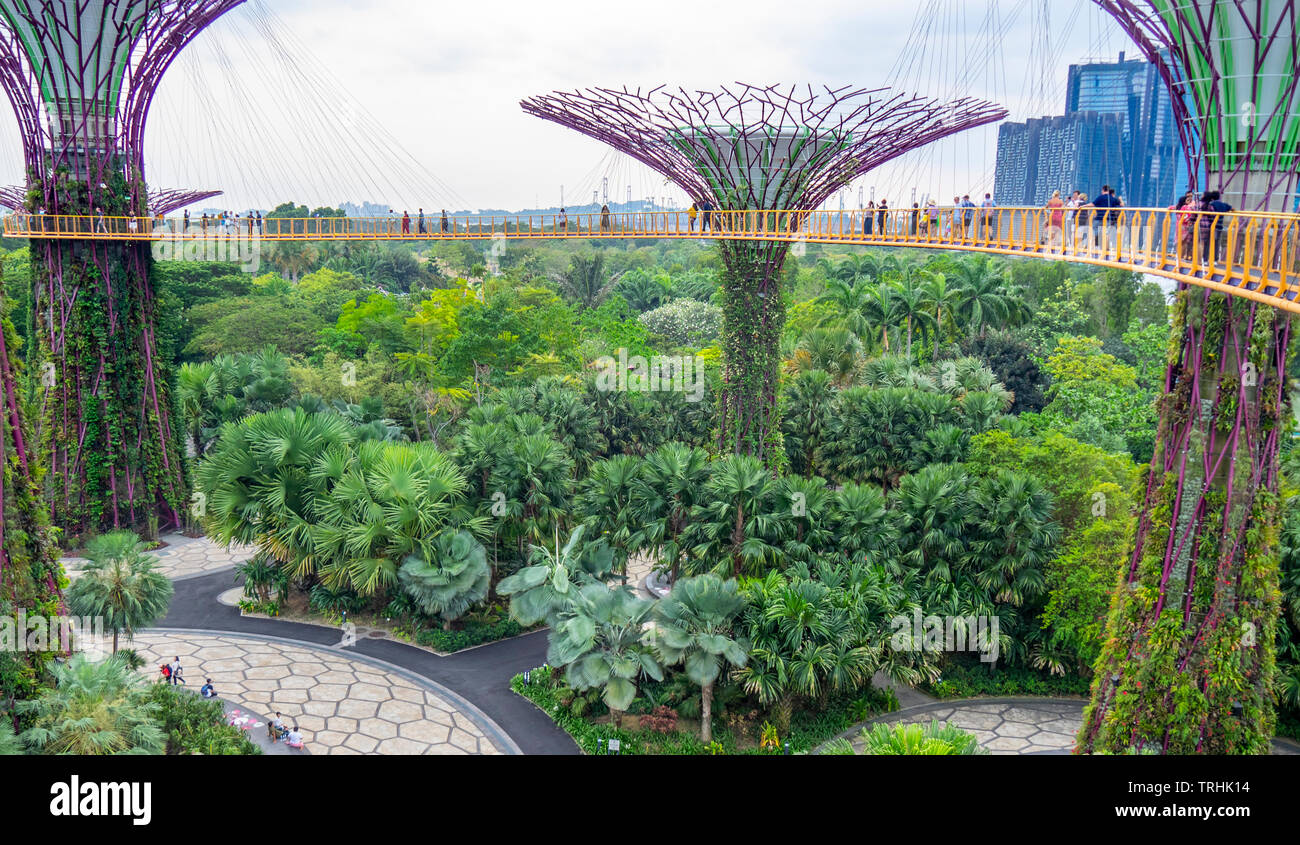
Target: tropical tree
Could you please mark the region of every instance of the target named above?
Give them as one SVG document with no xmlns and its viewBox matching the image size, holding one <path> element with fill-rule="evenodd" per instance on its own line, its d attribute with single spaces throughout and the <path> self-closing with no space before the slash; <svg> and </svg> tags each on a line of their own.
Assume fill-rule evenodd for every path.
<svg viewBox="0 0 1300 845">
<path fill-rule="evenodd" d="M 630 548 L 655 552 L 671 574 L 673 581 L 677 578 L 683 554 L 688 547 L 682 536 L 690 523 L 693 510 L 701 501 L 709 475 L 708 455 L 703 449 L 675 442 L 665 444 L 648 455 L 634 484 L 630 521 L 639 528 L 629 543 Z"/>
<path fill-rule="evenodd" d="M 947 275 L 931 271 L 920 271 L 921 287 L 928 305 L 933 309 L 933 324 L 936 335 L 936 347 L 949 336 L 954 314 L 962 299 L 962 293 L 960 289 L 948 283 Z"/>
<path fill-rule="evenodd" d="M 69 607 L 75 616 L 102 617 L 106 628 L 113 633 L 113 653 L 118 651 L 120 635 L 125 634 L 129 640 L 137 630 L 150 626 L 166 614 L 175 589 L 172 582 L 156 569 L 157 557 L 149 554 L 138 536 L 128 531 L 116 531 L 91 539 L 86 549 L 87 564 L 67 592 Z"/>
<path fill-rule="evenodd" d="M 1004 327 L 1018 324 L 1022 317 L 1027 314 L 1027 309 L 1022 300 L 1008 287 L 1005 268 L 1002 264 L 991 261 L 987 255 L 971 256 L 955 265 L 955 280 L 962 294 L 957 313 L 969 329 L 977 332 L 982 337 L 991 323 L 1000 324 Z"/>
<path fill-rule="evenodd" d="M 817 328 L 805 333 L 793 358 L 794 365 L 799 372 L 822 371 L 830 375 L 832 382 L 838 387 L 847 387 L 854 383 L 863 364 L 863 346 L 859 337 L 847 328 Z"/>
<path fill-rule="evenodd" d="M 783 440 L 792 471 L 807 477 L 819 474 L 820 462 L 818 451 L 834 416 L 837 403 L 837 395 L 831 384 L 831 376 L 823 370 L 810 370 L 799 373 L 788 382 L 785 392 L 785 407 L 782 417 Z"/>
<path fill-rule="evenodd" d="M 23 743 L 44 753 L 78 755 L 163 754 L 167 738 L 158 723 L 158 705 L 145 701 L 144 680 L 129 669 L 123 659 L 116 656 L 100 662 L 92 662 L 83 654 L 77 654 L 65 663 L 56 663 L 51 668 L 54 684 L 37 698 L 16 703 L 16 712 L 32 720 L 32 726 L 22 734 Z"/>
<path fill-rule="evenodd" d="M 582 309 L 590 309 L 598 307 L 608 296 L 620 280 L 621 274 L 610 276 L 606 270 L 604 254 L 600 252 L 574 256 L 567 271 L 554 279 L 560 291 Z"/>
<path fill-rule="evenodd" d="M 651 647 L 645 643 L 645 625 L 654 609 L 654 603 L 637 597 L 625 588 L 611 589 L 600 583 L 590 583 L 578 589 L 558 612 L 548 644 L 547 659 L 550 664 L 566 669 L 565 680 L 576 691 L 599 688 L 616 728 L 621 727 L 621 716 L 637 696 L 637 682 L 643 674 L 655 680 L 663 681 L 663 673 Z"/>
<path fill-rule="evenodd" d="M 578 507 L 591 531 L 592 536 L 603 537 L 614 550 L 617 558 L 615 569 L 626 577 L 628 559 L 637 544 L 634 539 L 641 527 L 633 521 L 634 501 L 643 460 L 633 455 L 621 455 L 594 463 L 590 473 L 584 481 L 582 490 L 578 497 Z"/>
<path fill-rule="evenodd" d="M 486 598 L 489 589 L 491 573 L 483 546 L 468 532 L 463 530 L 440 533 L 431 546 L 432 557 L 427 559 L 417 552 L 407 556 L 398 573 L 399 582 L 407 593 L 426 614 L 443 619 L 445 629 L 450 630 L 452 623 L 463 615 L 470 607 Z"/>
<path fill-rule="evenodd" d="M 895 314 L 897 319 L 905 326 L 906 335 L 905 355 L 910 359 L 912 355 L 912 341 L 914 332 L 919 331 L 924 341 L 932 328 L 937 332 L 937 323 L 930 313 L 931 302 L 918 274 L 913 272 L 907 274 L 901 281 L 894 285 Z"/>
<path fill-rule="evenodd" d="M 744 666 L 748 659 L 747 643 L 734 639 L 733 626 L 746 605 L 735 580 L 724 581 L 713 575 L 708 574 L 676 581 L 669 595 L 660 601 L 655 609 L 655 646 L 664 665 L 684 664 L 686 676 L 701 689 L 701 739 L 706 744 L 712 741 L 711 718 L 715 684 L 726 668 Z"/>
<path fill-rule="evenodd" d="M 579 525 L 561 548 L 557 533 L 554 548 L 532 546 L 529 566 L 502 580 L 495 588 L 498 594 L 510 597 L 510 615 L 519 623 L 526 626 L 542 623 L 553 625 L 558 613 L 570 603 L 579 587 L 602 579 L 612 571 L 613 551 L 602 542 L 583 544 L 586 527 Z"/>
<path fill-rule="evenodd" d="M 701 502 L 692 509 L 692 521 L 683 534 L 692 549 L 691 570 L 711 569 L 738 577 L 747 569 L 761 570 L 780 559 L 779 544 L 785 533 L 785 516 L 777 496 L 779 488 L 771 473 L 760 460 L 746 455 L 728 455 L 712 464 L 709 479 L 701 495 Z"/>
<path fill-rule="evenodd" d="M 744 615 L 743 630 L 751 644 L 748 663 L 735 671 L 747 692 L 757 696 L 762 705 L 775 707 L 780 722 L 787 724 L 796 698 L 810 698 L 823 703 L 832 691 L 858 688 L 872 677 L 880 650 L 855 623 L 856 614 L 851 594 L 841 587 L 833 587 L 796 573 L 789 577 L 772 570 L 762 579 L 753 580 L 744 588 L 748 602 Z"/>
</svg>

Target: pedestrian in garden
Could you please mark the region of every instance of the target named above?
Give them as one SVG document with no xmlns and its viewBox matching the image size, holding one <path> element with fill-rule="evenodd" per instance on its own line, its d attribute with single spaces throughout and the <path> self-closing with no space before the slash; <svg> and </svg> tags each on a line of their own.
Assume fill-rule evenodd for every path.
<svg viewBox="0 0 1300 845">
<path fill-rule="evenodd" d="M 301 749 L 305 743 L 299 726 L 295 724 L 288 732 L 285 738 L 286 745 L 292 748 Z"/>
<path fill-rule="evenodd" d="M 200 695 L 204 698 L 211 699 L 216 697 L 215 689 L 210 678 L 207 678 L 204 685 L 200 688 Z"/>
<path fill-rule="evenodd" d="M 96 229 L 97 233 L 107 234 L 106 219 L 102 208 L 96 208 L 97 216 L 97 225 Z"/>
<path fill-rule="evenodd" d="M 285 727 L 281 713 L 277 710 L 273 719 L 268 722 L 268 734 L 273 744 L 281 739 L 285 732 Z"/>
<path fill-rule="evenodd" d="M 183 676 L 183 667 L 179 656 L 176 656 L 170 667 L 170 681 L 172 685 L 181 684 L 185 683 Z"/>
</svg>

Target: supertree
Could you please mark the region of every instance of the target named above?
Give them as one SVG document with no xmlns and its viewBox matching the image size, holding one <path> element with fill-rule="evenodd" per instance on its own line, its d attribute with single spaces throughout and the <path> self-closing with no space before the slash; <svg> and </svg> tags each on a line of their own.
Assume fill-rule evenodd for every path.
<svg viewBox="0 0 1300 845">
<path fill-rule="evenodd" d="M 787 87 L 740 85 L 711 92 L 657 87 L 648 91 L 592 87 L 526 99 L 520 103 L 526 112 L 579 131 L 635 158 L 679 185 L 698 205 L 706 203 L 719 213 L 704 215 L 716 225 L 784 233 L 784 240 L 722 239 L 719 243 L 724 266 L 723 389 L 719 410 L 719 449 L 749 454 L 774 464 L 782 455 L 778 414 L 779 338 L 786 319 L 780 278 L 791 244 L 791 233 L 801 229 L 804 212 L 819 207 L 828 197 L 860 175 L 908 151 L 970 128 L 1003 119 L 1008 112 L 988 102 L 970 99 L 947 102 L 880 89 Z M 739 219 L 740 210 L 763 211 Z"/>
<path fill-rule="evenodd" d="M 1278 547 L 1278 448 L 1290 418 L 1286 372 L 1290 316 L 1252 301 L 1183 285 L 1178 292 L 1157 441 L 1130 562 L 1119 578 L 1077 751 L 1121 753 L 1138 747 L 1168 753 L 1267 753 L 1275 722 L 1271 685 L 1275 674 L 1275 636 L 1280 609 Z M 1283 211 L 1297 185 L 1297 44 L 1295 3 L 1251 0 L 1095 0 L 1117 20 L 1159 70 L 1171 92 L 1191 168 L 1243 210 Z"/>
<path fill-rule="evenodd" d="M 36 346 L 29 367 L 40 401 L 37 441 L 50 470 L 44 481 L 55 523 L 71 535 L 128 525 L 144 525 L 151 534 L 164 524 L 180 524 L 186 488 L 184 463 L 173 429 L 169 366 L 155 330 L 157 299 L 152 280 L 149 243 L 87 239 L 44 239 L 33 245 L 32 256 Z M 151 211 L 145 177 L 144 140 L 150 107 L 161 80 L 174 59 L 206 26 L 244 0 L 0 0 L 0 80 L 15 112 L 23 142 L 27 179 L 25 206 L 27 212 L 79 216 L 90 222 L 103 217 L 146 217 Z"/>
</svg>

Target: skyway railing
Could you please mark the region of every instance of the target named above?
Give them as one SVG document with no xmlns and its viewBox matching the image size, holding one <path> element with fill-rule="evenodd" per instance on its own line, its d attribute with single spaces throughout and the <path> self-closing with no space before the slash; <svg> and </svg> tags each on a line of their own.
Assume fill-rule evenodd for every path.
<svg viewBox="0 0 1300 845">
<path fill-rule="evenodd" d="M 14 213 L 4 219 L 5 237 L 38 239 L 167 242 L 174 248 L 203 242 L 242 239 L 262 241 L 386 241 L 608 239 L 670 238 L 756 240 L 973 251 L 1070 261 L 1144 272 L 1241 296 L 1300 313 L 1300 216 L 1291 214 L 1225 213 L 1164 209 L 947 208 L 822 211 L 676 211 L 490 216 L 441 215 L 365 218 L 189 218 L 135 218 Z"/>
</svg>

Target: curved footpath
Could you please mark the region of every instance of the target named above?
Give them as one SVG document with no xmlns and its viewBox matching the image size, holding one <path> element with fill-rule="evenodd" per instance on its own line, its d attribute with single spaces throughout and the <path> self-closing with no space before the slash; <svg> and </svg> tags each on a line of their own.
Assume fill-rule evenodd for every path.
<svg viewBox="0 0 1300 845">
<path fill-rule="evenodd" d="M 356 655 L 361 662 L 380 662 L 388 670 L 419 676 L 453 697 L 460 710 L 483 717 L 479 726 L 496 725 L 508 740 L 500 751 L 530 754 L 575 754 L 579 751 L 569 736 L 530 702 L 514 693 L 508 684 L 514 675 L 545 663 L 546 632 L 537 632 L 443 657 L 398 641 L 361 638 L 346 649 L 339 648 L 340 630 L 295 622 L 241 616 L 239 609 L 218 603 L 217 597 L 237 583 L 230 568 L 207 575 L 178 580 L 168 616 L 147 634 L 190 632 L 215 637 L 224 633 L 241 634 L 340 656 Z M 197 665 L 187 667 L 187 680 L 194 683 L 204 659 L 196 654 Z"/>
<path fill-rule="evenodd" d="M 248 714 L 298 710 L 317 753 L 433 753 L 578 754 L 577 745 L 548 716 L 510 689 L 511 677 L 546 661 L 547 635 L 543 630 L 443 657 L 390 638 L 372 639 L 360 633 L 356 643 L 342 648 L 340 629 L 302 623 L 245 616 L 218 597 L 239 585 L 232 568 L 247 556 L 244 549 L 226 550 L 205 539 L 167 537 L 171 545 L 159 552 L 160 570 L 174 580 L 175 592 L 168 616 L 154 628 L 137 635 L 138 649 L 156 664 L 180 653 L 190 684 L 201 684 L 204 667 L 209 666 L 220 693 L 234 699 Z M 869 724 L 949 721 L 971 732 L 995 754 L 1068 754 L 1085 702 L 1078 699 L 976 699 L 940 702 L 911 689 L 898 689 L 901 709 L 858 725 L 841 735 L 858 745 L 860 729 Z M 1275 740 L 1273 754 L 1299 754 L 1300 746 L 1282 739 Z M 629 579 L 639 584 L 646 566 L 638 566 Z"/>
</svg>

